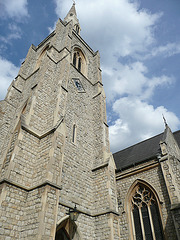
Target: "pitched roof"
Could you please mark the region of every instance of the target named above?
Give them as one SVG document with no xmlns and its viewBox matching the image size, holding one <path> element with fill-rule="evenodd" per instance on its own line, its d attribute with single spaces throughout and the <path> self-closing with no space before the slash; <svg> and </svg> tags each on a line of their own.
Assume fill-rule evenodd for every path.
<svg viewBox="0 0 180 240">
<path fill-rule="evenodd" d="M 160 148 L 159 144 L 163 137 L 163 133 L 162 133 L 153 137 L 141 142 L 127 148 L 118 152 L 114 153 L 113 155 L 117 169 L 117 171 L 120 170 L 124 169 L 129 167 L 143 162 L 151 159 L 155 157 L 160 150 Z M 180 130 L 173 134 L 179 146 L 180 146 Z"/>
</svg>

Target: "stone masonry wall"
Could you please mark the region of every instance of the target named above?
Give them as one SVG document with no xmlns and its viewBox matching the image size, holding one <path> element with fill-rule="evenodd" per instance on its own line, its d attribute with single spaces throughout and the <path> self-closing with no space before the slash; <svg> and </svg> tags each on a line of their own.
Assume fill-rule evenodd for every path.
<svg viewBox="0 0 180 240">
<path fill-rule="evenodd" d="M 25 211 L 24 210 L 26 198 L 26 191 L 21 190 L 5 183 L 1 185 L 0 198 L 1 209 L 0 212 L 0 239 L 5 240 L 10 240 L 21 239 L 20 237 L 21 231 L 23 224 L 24 215 Z"/>
<path fill-rule="evenodd" d="M 2 102 L 1 107 L 2 124 L 8 124 L 8 129 L 4 128 L 3 143 L 6 149 L 7 156 L 3 158 L 1 165 L 3 169 L 1 177 L 6 178 L 12 185 L 2 186 L 1 201 L 3 208 L 1 214 L 4 232 L 3 239 L 8 240 L 8 234 L 14 234 L 11 239 L 45 239 L 49 240 L 54 239 L 57 223 L 61 217 L 67 216 L 67 210 L 76 203 L 81 212 L 78 223 L 82 239 L 118 239 L 118 224 L 117 215 L 112 212 L 116 210 L 116 196 L 114 176 L 114 167 L 110 166 L 110 155 L 108 133 L 106 122 L 105 97 L 101 81 L 101 75 L 99 65 L 99 54 L 94 52 L 83 40 L 72 31 L 72 23 L 65 24 L 59 20 L 55 31 L 37 47 L 32 45 L 22 66 L 17 77 L 10 87 L 6 99 L 7 103 Z M 72 64 L 73 47 L 80 47 L 87 58 L 87 77 L 79 72 Z M 78 78 L 85 90 L 79 92 L 72 78 Z M 7 232 L 5 214 L 6 210 L 10 212 L 8 221 L 14 223 Z M 93 172 L 94 167 L 104 163 L 108 165 L 104 169 Z M 76 127 L 75 142 L 72 141 L 74 123 Z M 7 116 L 3 114 L 8 111 Z M 6 137 L 8 130 L 10 134 Z"/>
<path fill-rule="evenodd" d="M 127 202 L 130 201 L 127 197 L 128 191 L 132 184 L 138 179 L 142 180 L 148 183 L 156 192 L 159 198 L 162 203 L 161 206 L 162 218 L 163 228 L 165 232 L 167 239 L 176 239 L 176 235 L 173 222 L 172 215 L 170 209 L 170 200 L 169 200 L 167 191 L 162 174 L 160 167 L 159 166 L 150 169 L 146 171 L 142 171 L 138 173 L 134 172 L 134 174 L 132 174 L 126 177 L 118 178 L 117 183 L 118 200 L 120 219 L 120 229 L 121 239 L 123 240 L 128 239 L 130 229 L 128 229 L 129 225 L 129 221 L 128 214 L 129 211 L 127 207 Z M 134 169 L 128 169 L 134 171 L 136 168 Z"/>
</svg>

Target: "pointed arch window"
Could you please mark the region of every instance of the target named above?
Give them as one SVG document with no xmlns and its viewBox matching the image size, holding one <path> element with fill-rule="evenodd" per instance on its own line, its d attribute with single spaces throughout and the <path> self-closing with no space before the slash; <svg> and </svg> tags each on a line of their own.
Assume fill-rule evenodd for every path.
<svg viewBox="0 0 180 240">
<path fill-rule="evenodd" d="M 87 68 L 86 59 L 84 55 L 80 49 L 79 48 L 75 48 L 74 50 L 72 62 L 74 67 L 80 72 L 84 75 L 86 76 L 87 74 Z"/>
<path fill-rule="evenodd" d="M 158 206 L 158 202 L 155 196 L 151 190 L 147 186 L 142 184 L 138 184 L 133 190 L 131 196 L 131 201 L 130 205 L 131 211 L 131 216 L 133 235 L 133 239 L 138 240 L 164 240 L 162 226 L 159 209 Z"/>
</svg>

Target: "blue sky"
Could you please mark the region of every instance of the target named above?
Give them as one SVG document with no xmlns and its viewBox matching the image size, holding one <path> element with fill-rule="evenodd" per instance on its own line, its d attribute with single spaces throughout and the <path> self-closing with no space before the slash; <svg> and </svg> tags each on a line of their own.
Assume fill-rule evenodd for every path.
<svg viewBox="0 0 180 240">
<path fill-rule="evenodd" d="M 101 57 L 101 63 L 103 82 L 107 98 L 107 113 L 110 135 L 111 151 L 114 152 L 162 132 L 164 129 L 162 114 L 164 115 L 173 132 L 180 128 L 180 110 L 179 106 L 180 98 L 180 0 L 128 0 L 76 0 L 76 7 L 77 13 L 81 26 L 81 35 L 88 44 L 92 47 L 94 51 L 99 50 Z M 21 63 L 25 58 L 31 44 L 38 45 L 53 29 L 59 17 L 63 19 L 72 5 L 72 0 L 0 0 L 0 99 L 4 99 L 8 87 L 17 74 Z"/>
</svg>

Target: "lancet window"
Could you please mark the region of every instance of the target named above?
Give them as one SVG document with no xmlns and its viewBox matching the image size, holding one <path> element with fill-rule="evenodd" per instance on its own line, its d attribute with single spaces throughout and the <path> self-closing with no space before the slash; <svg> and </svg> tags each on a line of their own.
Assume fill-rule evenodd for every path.
<svg viewBox="0 0 180 240">
<path fill-rule="evenodd" d="M 72 137 L 72 142 L 75 143 L 76 141 L 76 126 L 77 125 L 73 124 L 73 128 Z"/>
<path fill-rule="evenodd" d="M 131 215 L 133 234 L 133 239 L 138 240 L 162 240 L 164 239 L 163 235 L 162 226 L 159 209 L 158 207 L 158 203 L 156 198 L 152 191 L 146 186 L 142 184 L 139 184 L 133 189 L 131 197 Z"/>
<path fill-rule="evenodd" d="M 77 67 L 75 68 L 84 75 L 86 76 L 86 60 L 84 55 L 80 49 L 76 48 L 75 47 L 73 55 L 73 60 L 72 60 L 74 67 Z"/>
</svg>

